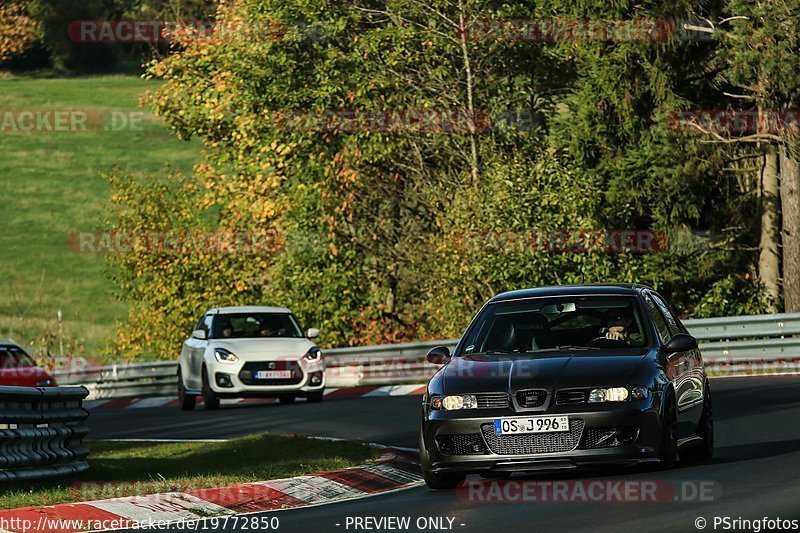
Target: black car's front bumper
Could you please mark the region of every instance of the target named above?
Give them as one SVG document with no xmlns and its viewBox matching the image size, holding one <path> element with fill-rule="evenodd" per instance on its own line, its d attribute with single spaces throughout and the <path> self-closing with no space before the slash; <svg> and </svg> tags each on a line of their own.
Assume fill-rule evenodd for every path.
<svg viewBox="0 0 800 533">
<path fill-rule="evenodd" d="M 656 461 L 662 433 L 658 405 L 653 397 L 647 400 L 614 405 L 604 404 L 551 407 L 545 411 L 516 412 L 512 409 L 499 410 L 431 411 L 425 413 L 421 434 L 422 458 L 428 469 L 434 473 L 451 472 L 501 472 L 572 468 L 591 465 L 618 464 L 634 464 Z M 566 433 L 546 433 L 508 436 L 494 435 L 494 419 L 508 417 L 519 418 L 568 415 L 570 422 L 570 431 Z"/>
</svg>

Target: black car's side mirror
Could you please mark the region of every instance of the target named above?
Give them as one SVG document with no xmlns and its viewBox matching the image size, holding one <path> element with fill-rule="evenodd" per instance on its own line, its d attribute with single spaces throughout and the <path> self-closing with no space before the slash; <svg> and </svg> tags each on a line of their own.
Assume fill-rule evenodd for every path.
<svg viewBox="0 0 800 533">
<path fill-rule="evenodd" d="M 438 346 L 431 349 L 427 354 L 426 358 L 429 363 L 436 364 L 443 364 L 449 361 L 450 357 L 450 352 L 448 347 L 444 346 Z"/>
<path fill-rule="evenodd" d="M 698 347 L 698 342 L 696 338 L 690 335 L 683 333 L 678 333 L 673 336 L 663 348 L 664 352 L 669 355 L 670 354 L 694 350 Z"/>
</svg>

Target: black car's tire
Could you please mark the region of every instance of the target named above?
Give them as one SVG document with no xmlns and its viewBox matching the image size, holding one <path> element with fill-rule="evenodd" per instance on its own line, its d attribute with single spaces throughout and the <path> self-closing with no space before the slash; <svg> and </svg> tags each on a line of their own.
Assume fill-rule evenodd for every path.
<svg viewBox="0 0 800 533">
<path fill-rule="evenodd" d="M 294 395 L 287 395 L 283 396 L 279 396 L 279 400 L 280 404 L 286 405 L 294 403 L 296 398 Z"/>
<path fill-rule="evenodd" d="M 436 490 L 452 490 L 461 482 L 466 478 L 466 475 L 453 473 L 433 473 L 431 472 L 423 466 L 422 470 L 425 483 L 430 488 Z"/>
<path fill-rule="evenodd" d="M 215 410 L 219 408 L 220 402 L 219 398 L 211 388 L 208 374 L 206 369 L 203 369 L 202 388 L 204 408 L 207 410 Z"/>
<path fill-rule="evenodd" d="M 496 479 L 506 480 L 511 477 L 512 473 L 508 472 L 486 472 L 479 475 L 484 479 L 491 479 L 498 480 Z"/>
<path fill-rule="evenodd" d="M 178 371 L 178 397 L 180 405 L 181 410 L 185 411 L 189 411 L 194 409 L 196 404 L 196 396 L 187 394 L 180 369 Z"/>
<path fill-rule="evenodd" d="M 424 481 L 429 488 L 436 490 L 444 490 L 453 489 L 466 478 L 466 474 L 456 473 L 433 473 L 430 469 L 429 459 L 422 435 L 422 431 L 420 431 L 419 443 L 420 449 L 421 468 Z"/>
<path fill-rule="evenodd" d="M 665 400 L 662 422 L 662 432 L 659 453 L 659 459 L 663 468 L 668 469 L 674 468 L 677 464 L 678 452 L 678 433 L 677 410 L 674 394 L 669 391 Z"/>
<path fill-rule="evenodd" d="M 325 391 L 321 390 L 317 391 L 310 393 L 309 392 L 306 396 L 307 401 L 311 403 L 317 403 L 322 401 L 324 396 L 324 392 Z"/>
<path fill-rule="evenodd" d="M 714 454 L 714 427 L 713 408 L 710 387 L 707 382 L 704 388 L 704 394 L 703 409 L 700 421 L 698 425 L 697 434 L 701 439 L 700 444 L 691 447 L 681 454 L 681 459 L 703 461 L 712 459 Z"/>
</svg>

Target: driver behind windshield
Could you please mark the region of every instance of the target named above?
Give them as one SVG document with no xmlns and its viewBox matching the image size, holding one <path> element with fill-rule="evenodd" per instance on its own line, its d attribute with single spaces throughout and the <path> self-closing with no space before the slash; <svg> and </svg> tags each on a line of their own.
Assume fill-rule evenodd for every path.
<svg viewBox="0 0 800 533">
<path fill-rule="evenodd" d="M 223 320 L 220 327 L 221 333 L 223 338 L 229 338 L 233 335 L 233 330 L 231 322 L 227 320 Z"/>
<path fill-rule="evenodd" d="M 634 330 L 634 319 L 631 313 L 626 309 L 612 309 L 605 312 L 605 320 L 606 326 L 601 331 L 606 339 L 624 342 L 629 345 L 636 345 L 643 343 L 643 337 L 641 333 Z"/>
</svg>

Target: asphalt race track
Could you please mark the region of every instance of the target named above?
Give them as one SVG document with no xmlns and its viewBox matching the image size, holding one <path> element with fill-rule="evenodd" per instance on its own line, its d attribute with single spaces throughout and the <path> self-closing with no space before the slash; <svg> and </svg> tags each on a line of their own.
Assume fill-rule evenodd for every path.
<svg viewBox="0 0 800 533">
<path fill-rule="evenodd" d="M 684 481 L 713 487 L 713 501 L 610 502 L 520 502 L 489 503 L 467 499 L 464 492 L 440 492 L 421 487 L 349 502 L 278 512 L 280 531 L 324 532 L 331 531 L 386 531 L 390 528 L 354 528 L 352 517 L 411 517 L 411 527 L 404 531 L 447 531 L 447 518 L 453 518 L 453 531 L 478 532 L 593 530 L 598 531 L 697 531 L 696 520 L 702 516 L 707 531 L 754 530 L 750 528 L 714 528 L 714 517 L 800 519 L 800 377 L 768 377 L 716 379 L 712 381 L 716 423 L 716 457 L 712 463 L 682 465 L 671 471 L 632 469 L 542 474 L 514 481 L 568 480 L 637 481 L 663 480 L 676 487 Z M 359 439 L 405 447 L 416 447 L 421 396 L 364 398 L 325 402 L 317 404 L 234 406 L 212 411 L 181 412 L 178 408 L 99 409 L 90 416 L 91 438 L 222 438 L 263 431 Z M 445 528 L 416 528 L 418 517 L 444 517 Z M 198 522 L 195 531 L 214 531 L 207 520 Z M 174 526 L 171 531 L 186 531 L 186 527 Z"/>
</svg>

